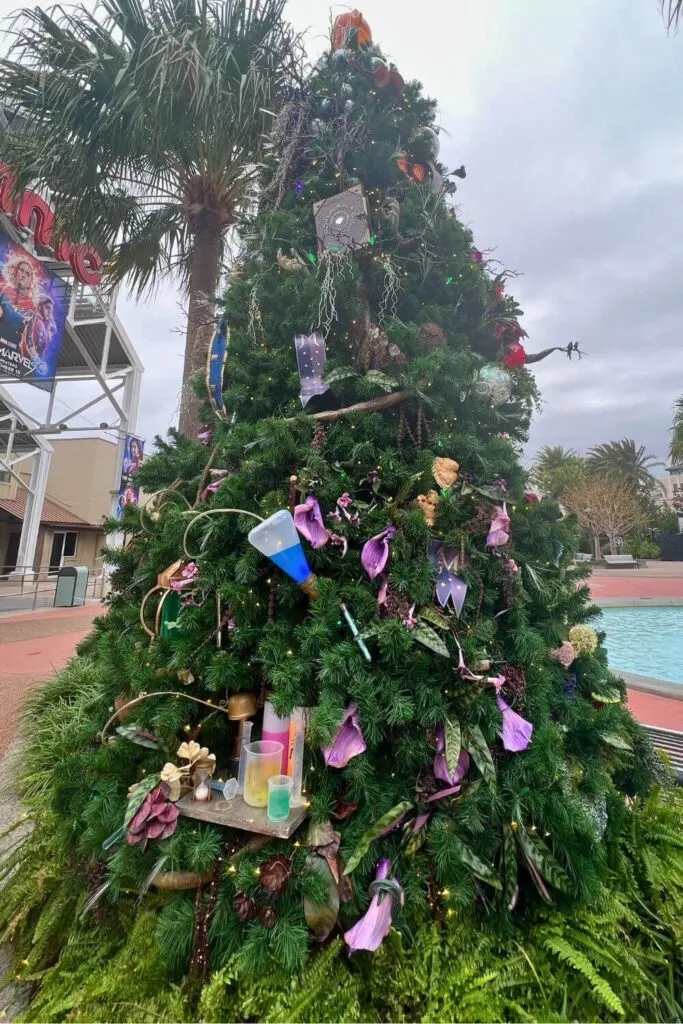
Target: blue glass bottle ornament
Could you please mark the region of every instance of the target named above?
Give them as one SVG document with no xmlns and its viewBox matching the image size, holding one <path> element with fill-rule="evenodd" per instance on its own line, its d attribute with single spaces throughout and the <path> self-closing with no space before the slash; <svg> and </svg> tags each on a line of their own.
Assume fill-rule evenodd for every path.
<svg viewBox="0 0 683 1024">
<path fill-rule="evenodd" d="M 252 529 L 247 536 L 251 544 L 291 578 L 311 598 L 317 597 L 316 578 L 309 566 L 290 512 L 284 508 L 275 513 Z"/>
</svg>

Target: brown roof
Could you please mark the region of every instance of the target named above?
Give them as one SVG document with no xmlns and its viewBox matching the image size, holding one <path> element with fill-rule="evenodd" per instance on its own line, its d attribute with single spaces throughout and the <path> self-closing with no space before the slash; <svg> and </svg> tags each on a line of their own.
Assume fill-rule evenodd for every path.
<svg viewBox="0 0 683 1024">
<path fill-rule="evenodd" d="M 101 528 L 87 522 L 71 510 L 46 496 L 44 501 L 41 519 L 42 524 L 51 526 L 70 527 L 81 529 L 97 529 Z M 0 498 L 0 509 L 17 519 L 23 520 L 26 509 L 28 491 L 18 487 L 15 499 Z"/>
</svg>

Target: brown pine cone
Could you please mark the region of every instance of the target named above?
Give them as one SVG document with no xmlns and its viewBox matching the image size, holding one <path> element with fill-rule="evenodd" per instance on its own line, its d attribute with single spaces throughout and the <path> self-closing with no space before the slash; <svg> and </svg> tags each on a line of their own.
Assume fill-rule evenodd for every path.
<svg viewBox="0 0 683 1024">
<path fill-rule="evenodd" d="M 261 924 L 268 929 L 273 928 L 277 922 L 278 918 L 277 912 L 273 906 L 268 905 L 260 908 L 258 913 Z"/>
<path fill-rule="evenodd" d="M 275 855 L 262 864 L 260 868 L 260 884 L 262 888 L 269 896 L 274 897 L 279 896 L 286 889 L 291 871 L 291 863 L 289 859 L 281 855 Z"/>
<path fill-rule="evenodd" d="M 255 901 L 244 892 L 238 892 L 235 897 L 233 903 L 233 910 L 240 921 L 245 922 L 252 920 L 258 913 L 258 909 Z"/>
<path fill-rule="evenodd" d="M 491 519 L 491 512 L 480 505 L 476 510 L 474 518 L 463 524 L 461 528 L 464 532 L 471 534 L 483 533 L 487 533 L 490 527 Z"/>
<path fill-rule="evenodd" d="M 427 322 L 422 325 L 419 340 L 421 349 L 425 352 L 429 352 L 447 345 L 447 337 L 445 333 L 439 325 L 433 322 Z"/>
<path fill-rule="evenodd" d="M 523 697 L 526 689 L 526 678 L 523 670 L 508 663 L 504 663 L 501 669 L 501 673 L 506 677 L 506 686 L 516 697 Z"/>
<path fill-rule="evenodd" d="M 312 438 L 311 446 L 314 450 L 318 451 L 322 450 L 326 442 L 326 427 L 321 423 L 317 421 L 314 431 L 313 440 Z"/>
</svg>

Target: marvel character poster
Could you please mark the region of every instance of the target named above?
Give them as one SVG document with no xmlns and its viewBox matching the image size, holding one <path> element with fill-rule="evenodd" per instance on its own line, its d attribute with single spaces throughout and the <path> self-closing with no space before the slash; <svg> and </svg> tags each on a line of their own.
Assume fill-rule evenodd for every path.
<svg viewBox="0 0 683 1024">
<path fill-rule="evenodd" d="M 50 390 L 57 368 L 63 337 L 69 297 L 69 288 L 61 279 L 45 268 L 41 262 L 0 231 L 0 377 L 9 377 L 25 381 L 45 390 Z"/>
<path fill-rule="evenodd" d="M 139 488 L 135 479 L 137 471 L 143 460 L 144 448 L 144 440 L 132 435 L 126 435 L 124 449 L 121 478 L 118 498 L 115 510 L 115 519 L 121 519 L 126 504 L 139 504 Z"/>
</svg>

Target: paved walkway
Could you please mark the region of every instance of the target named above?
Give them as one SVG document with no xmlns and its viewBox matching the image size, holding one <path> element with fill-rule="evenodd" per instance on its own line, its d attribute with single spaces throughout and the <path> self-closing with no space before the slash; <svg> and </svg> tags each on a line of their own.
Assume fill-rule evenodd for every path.
<svg viewBox="0 0 683 1024">
<path fill-rule="evenodd" d="M 0 621 L 0 698 L 2 702 L 2 715 L 0 719 L 0 755 L 7 749 L 17 726 L 21 702 L 27 693 L 65 665 L 73 654 L 76 646 L 90 630 L 92 619 L 102 611 L 102 606 L 98 603 L 77 608 L 57 609 L 1 616 Z"/>
</svg>

